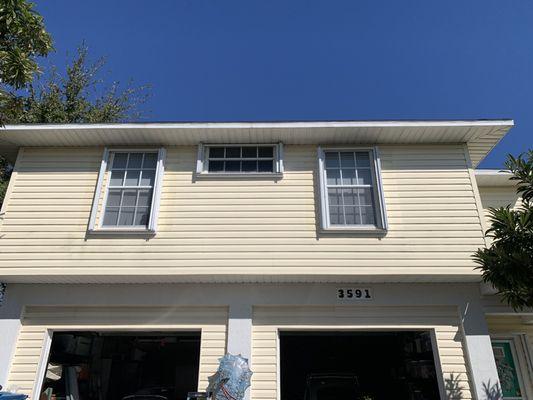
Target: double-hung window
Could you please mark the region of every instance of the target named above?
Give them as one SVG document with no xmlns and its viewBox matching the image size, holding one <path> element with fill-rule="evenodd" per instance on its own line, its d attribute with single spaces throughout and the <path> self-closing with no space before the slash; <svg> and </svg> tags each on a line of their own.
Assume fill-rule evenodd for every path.
<svg viewBox="0 0 533 400">
<path fill-rule="evenodd" d="M 374 149 L 319 149 L 319 157 L 322 209 L 322 229 L 386 230 L 386 222 L 382 194 L 379 163 Z"/>
<path fill-rule="evenodd" d="M 200 145 L 198 158 L 197 173 L 201 175 L 221 176 L 236 175 L 270 175 L 282 173 L 282 144 L 265 144 L 261 145 L 251 144 L 243 144 L 241 145 Z"/>
<path fill-rule="evenodd" d="M 131 230 L 135 231 L 144 230 L 155 231 L 163 170 L 163 163 L 164 149 L 154 150 L 117 150 L 105 151 L 99 178 L 90 224 L 89 230 Z M 98 205 L 98 199 L 103 186 L 105 186 L 102 205 L 99 217 L 98 229 L 94 229 Z M 107 169 L 107 183 L 103 185 L 103 179 Z"/>
</svg>

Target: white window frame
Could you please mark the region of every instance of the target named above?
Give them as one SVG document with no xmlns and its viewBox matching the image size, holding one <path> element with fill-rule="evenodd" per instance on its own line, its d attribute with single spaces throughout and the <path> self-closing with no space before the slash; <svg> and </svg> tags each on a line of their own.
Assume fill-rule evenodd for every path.
<svg viewBox="0 0 533 400">
<path fill-rule="evenodd" d="M 209 177 L 229 178 L 236 177 L 282 177 L 284 172 L 283 161 L 283 145 L 280 141 L 279 143 L 229 143 L 211 143 L 207 144 L 201 143 L 198 146 L 198 151 L 196 171 L 196 175 L 200 177 L 204 176 Z M 266 146 L 273 148 L 274 170 L 273 172 L 209 172 L 209 158 L 208 156 L 210 147 L 267 147 Z"/>
<path fill-rule="evenodd" d="M 164 172 L 166 152 L 165 148 L 105 148 L 103 153 L 96 187 L 92 205 L 88 227 L 88 231 L 92 233 L 155 233 L 157 230 L 157 225 Z M 137 153 L 156 152 L 158 156 L 156 169 L 148 224 L 147 227 L 113 227 L 103 226 L 103 220 L 108 196 L 111 173 L 108 173 L 105 192 L 103 195 L 101 211 L 98 213 L 98 208 L 102 194 L 102 190 L 106 173 L 112 164 L 112 160 L 113 154 L 119 152 Z M 100 213 L 98 224 L 96 222 L 98 215 Z"/>
<path fill-rule="evenodd" d="M 388 228 L 388 224 L 382 184 L 381 165 L 379 150 L 377 146 L 365 147 L 355 146 L 344 147 L 340 146 L 330 147 L 324 147 L 318 146 L 319 177 L 321 212 L 321 230 L 328 231 L 369 232 L 386 232 Z M 370 153 L 371 159 L 371 172 L 373 184 L 374 204 L 376 219 L 376 225 L 330 225 L 329 204 L 327 189 L 325 159 L 325 152 L 332 151 L 336 152 L 343 151 L 355 152 L 360 151 L 366 151 Z"/>
</svg>

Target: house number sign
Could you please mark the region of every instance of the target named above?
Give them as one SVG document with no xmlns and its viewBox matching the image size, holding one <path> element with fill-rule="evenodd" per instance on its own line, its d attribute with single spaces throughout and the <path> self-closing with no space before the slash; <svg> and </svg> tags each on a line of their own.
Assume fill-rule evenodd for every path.
<svg viewBox="0 0 533 400">
<path fill-rule="evenodd" d="M 336 288 L 337 293 L 336 295 L 338 300 L 353 301 L 367 301 L 373 299 L 373 294 L 371 289 L 367 288 L 352 288 L 349 287 L 345 288 Z"/>
</svg>

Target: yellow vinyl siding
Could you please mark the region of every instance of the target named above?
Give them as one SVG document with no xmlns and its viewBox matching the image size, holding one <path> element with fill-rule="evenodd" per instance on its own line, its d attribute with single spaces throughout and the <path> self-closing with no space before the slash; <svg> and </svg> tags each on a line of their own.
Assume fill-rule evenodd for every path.
<svg viewBox="0 0 533 400">
<path fill-rule="evenodd" d="M 253 316 L 252 367 L 254 374 L 252 378 L 252 398 L 258 400 L 279 400 L 278 385 L 278 330 L 318 330 L 322 329 L 339 330 L 435 330 L 439 358 L 445 386 L 456 384 L 457 390 L 447 393 L 449 398 L 472 399 L 457 310 L 453 307 L 377 307 L 323 306 L 319 307 L 303 306 L 301 307 L 255 307 Z"/>
<path fill-rule="evenodd" d="M 17 165 L 18 173 L 0 230 L 1 238 L 0 270 L 4 276 L 52 275 L 89 276 L 104 275 L 133 275 L 288 274 L 365 274 L 369 275 L 404 274 L 475 274 L 470 256 L 483 242 L 481 225 L 463 148 L 459 145 L 427 146 L 380 146 L 385 200 L 390 231 L 383 238 L 360 235 L 332 235 L 318 231 L 317 146 L 290 146 L 284 148 L 285 175 L 279 180 L 246 178 L 232 179 L 194 178 L 197 147 L 168 147 L 157 235 L 153 238 L 85 236 L 103 148 L 26 148 Z"/>
<path fill-rule="evenodd" d="M 497 208 L 500 207 L 505 207 L 509 205 L 513 208 L 517 208 L 520 204 L 520 200 L 518 195 L 516 192 L 516 186 L 505 186 L 503 187 L 479 187 L 480 195 L 484 213 L 485 217 L 488 217 L 488 208 L 491 207 Z"/>
<path fill-rule="evenodd" d="M 201 330 L 200 364 L 198 390 L 206 390 L 208 376 L 212 375 L 218 367 L 218 359 L 224 355 L 226 349 L 227 311 L 226 307 L 111 307 L 29 306 L 25 311 L 19 336 L 6 387 L 18 388 L 22 393 L 31 395 L 33 390 L 48 330 L 104 330 L 125 331 L 130 330 L 149 331 Z"/>
</svg>

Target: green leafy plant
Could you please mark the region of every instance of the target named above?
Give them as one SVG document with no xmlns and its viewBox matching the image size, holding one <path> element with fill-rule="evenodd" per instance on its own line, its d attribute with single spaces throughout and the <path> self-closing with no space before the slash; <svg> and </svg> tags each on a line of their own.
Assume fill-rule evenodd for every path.
<svg viewBox="0 0 533 400">
<path fill-rule="evenodd" d="M 516 158 L 509 155 L 505 165 L 512 174 L 511 179 L 517 182 L 517 192 L 521 197 L 521 203 L 519 207 L 513 210 L 510 206 L 489 209 L 489 218 L 491 226 L 485 234 L 493 240 L 489 247 L 478 250 L 474 255 L 474 260 L 480 265 L 476 268 L 481 270 L 484 281 L 492 284 L 498 291 L 506 302 L 516 310 L 528 307 L 533 307 L 533 170 L 533 150 L 530 150 Z"/>
<path fill-rule="evenodd" d="M 16 96 L 15 91 L 24 87 L 33 80 L 35 74 L 40 71 L 36 58 L 45 56 L 53 49 L 51 36 L 45 29 L 43 18 L 34 9 L 34 4 L 25 0 L 3 0 L 0 5 L 0 106 L 3 110 L 11 104 L 11 100 Z M 0 122 L 4 122 L 0 113 Z"/>
<path fill-rule="evenodd" d="M 67 66 L 64 75 L 60 74 L 57 67 L 51 67 L 47 73 L 28 85 L 28 94 L 13 99 L 5 114 L 6 121 L 11 124 L 24 123 L 93 123 L 116 122 L 139 119 L 142 115 L 138 107 L 148 99 L 148 86 L 134 87 L 128 85 L 125 89 L 121 90 L 119 82 L 113 82 L 107 86 L 101 76 L 102 69 L 105 64 L 105 59 L 101 58 L 91 63 L 88 58 L 88 47 L 83 43 L 78 49 L 77 54 Z"/>
</svg>

